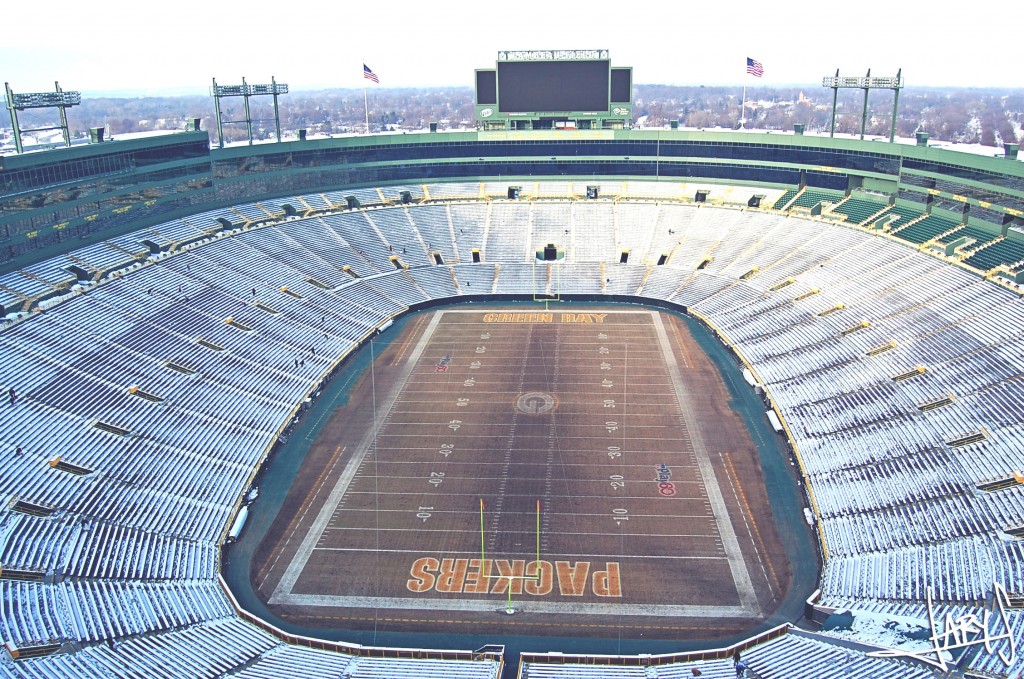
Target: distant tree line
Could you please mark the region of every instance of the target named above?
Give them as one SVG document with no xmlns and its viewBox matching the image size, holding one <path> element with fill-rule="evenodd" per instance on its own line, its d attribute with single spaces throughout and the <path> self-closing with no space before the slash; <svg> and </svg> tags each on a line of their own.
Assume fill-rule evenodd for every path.
<svg viewBox="0 0 1024 679">
<path fill-rule="evenodd" d="M 901 91 L 896 135 L 910 138 L 917 131 L 925 131 L 935 140 L 995 146 L 1020 140 L 1024 114 L 1024 90 L 908 88 Z M 87 137 L 89 128 L 104 127 L 113 135 L 146 131 L 183 129 L 190 118 L 201 118 L 203 127 L 215 140 L 216 126 L 212 96 L 187 96 L 128 98 L 84 98 L 81 105 L 68 111 L 74 137 Z M 688 128 L 736 128 L 739 124 L 742 93 L 741 87 L 639 85 L 634 88 L 634 123 L 645 128 L 667 127 L 673 119 Z M 425 129 L 434 121 L 442 130 L 474 127 L 473 91 L 465 86 L 439 89 L 373 88 L 367 98 L 371 131 Z M 756 87 L 747 89 L 746 128 L 790 131 L 797 122 L 811 132 L 829 131 L 833 91 L 819 86 L 797 87 Z M 362 132 L 367 128 L 362 89 L 294 92 L 279 98 L 282 129 L 291 138 L 302 127 L 311 135 Z M 836 131 L 843 133 L 859 133 L 863 98 L 860 90 L 841 90 L 837 108 Z M 891 124 L 892 92 L 871 91 L 867 134 L 888 136 Z M 255 97 L 250 100 L 256 140 L 272 139 L 275 133 L 271 98 Z M 56 112 L 32 110 L 21 113 L 22 127 L 35 127 L 55 122 Z M 222 98 L 224 120 L 241 120 L 244 116 L 242 98 Z M 245 140 L 245 125 L 225 125 L 225 141 Z"/>
</svg>

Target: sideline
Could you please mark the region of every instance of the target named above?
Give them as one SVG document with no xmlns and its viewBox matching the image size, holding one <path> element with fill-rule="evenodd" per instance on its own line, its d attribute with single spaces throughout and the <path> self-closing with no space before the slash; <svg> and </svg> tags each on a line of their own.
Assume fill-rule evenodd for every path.
<svg viewBox="0 0 1024 679">
<path fill-rule="evenodd" d="M 716 524 L 740 599 L 741 607 L 754 616 L 759 616 L 761 612 L 749 573 L 714 470 L 704 440 L 699 421 L 693 411 L 693 403 L 697 397 L 689 391 L 682 379 L 675 352 L 673 352 L 660 314 L 652 313 L 655 328 L 662 347 L 663 358 L 675 390 L 682 417 L 694 449 L 694 453 Z"/>
</svg>

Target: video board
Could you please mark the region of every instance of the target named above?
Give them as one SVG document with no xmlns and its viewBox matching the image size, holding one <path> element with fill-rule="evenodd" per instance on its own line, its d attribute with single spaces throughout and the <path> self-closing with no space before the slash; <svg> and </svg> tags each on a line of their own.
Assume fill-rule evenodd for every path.
<svg viewBox="0 0 1024 679">
<path fill-rule="evenodd" d="M 609 111 L 610 62 L 606 59 L 577 61 L 517 61 L 497 62 L 498 113 L 593 111 L 604 112 Z"/>
</svg>

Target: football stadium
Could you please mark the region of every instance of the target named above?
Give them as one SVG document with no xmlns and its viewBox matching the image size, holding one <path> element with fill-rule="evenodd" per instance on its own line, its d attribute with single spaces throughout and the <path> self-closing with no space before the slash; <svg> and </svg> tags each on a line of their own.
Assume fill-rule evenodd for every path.
<svg viewBox="0 0 1024 679">
<path fill-rule="evenodd" d="M 930 146 L 928 136 L 890 141 L 775 132 L 630 128 L 631 70 L 611 66 L 605 51 L 500 53 L 495 68 L 476 70 L 477 131 L 357 135 L 217 146 L 197 119 L 185 131 L 65 145 L 0 155 L 0 606 L 0 675 L 14 677 L 574 678 L 579 677 L 1021 677 L 1024 662 L 1024 166 L 1014 143 L 984 154 Z M 11 95 L 11 106 L 72 106 L 74 92 Z M 551 83 L 586 82 L 574 98 Z"/>
</svg>

